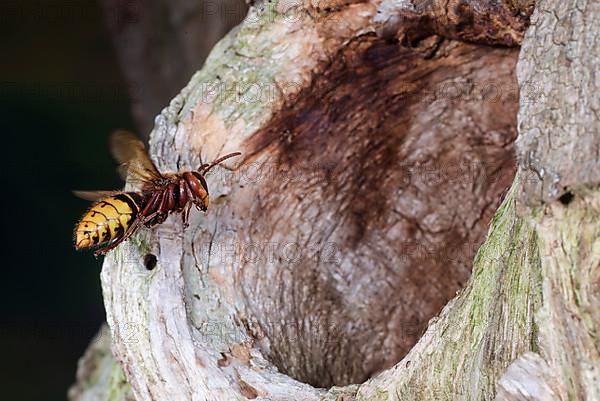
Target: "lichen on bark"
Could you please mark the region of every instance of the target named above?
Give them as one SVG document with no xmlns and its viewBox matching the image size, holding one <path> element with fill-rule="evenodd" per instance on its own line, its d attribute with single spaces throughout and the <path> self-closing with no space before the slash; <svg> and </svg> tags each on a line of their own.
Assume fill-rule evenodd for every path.
<svg viewBox="0 0 600 401">
<path fill-rule="evenodd" d="M 542 88 L 542 96 L 533 100 L 522 90 L 519 108 L 519 171 L 496 213 L 492 214 L 515 169 L 512 147 L 516 132 L 517 96 L 508 90 L 494 104 L 476 84 L 493 76 L 498 84 L 513 88 L 517 51 L 507 47 L 521 43 L 532 2 L 433 1 L 430 8 L 416 9 L 413 2 L 363 1 L 304 2 L 290 8 L 282 2 L 256 2 L 247 20 L 216 46 L 204 67 L 160 115 L 151 139 L 152 154 L 162 169 L 184 169 L 228 151 L 243 150 L 244 159 L 227 165 L 233 170 L 210 177 L 211 209 L 205 217 L 194 213 L 190 230 L 184 231 L 177 217 L 123 245 L 105 259 L 102 281 L 114 352 L 137 399 L 202 400 L 445 400 L 592 399 L 598 398 L 598 283 L 599 255 L 597 159 L 590 158 L 598 148 L 595 91 L 584 91 L 563 68 L 568 60 L 590 84 L 596 55 L 585 54 L 585 45 L 595 50 L 598 41 L 590 22 L 599 16 L 597 2 L 540 0 L 520 55 L 519 84 Z M 438 180 L 434 192 L 412 178 L 428 161 L 455 162 L 465 155 L 492 168 L 478 168 L 475 181 Z M 293 263 L 277 257 L 264 263 L 248 263 L 235 246 L 255 243 L 302 244 L 308 253 Z M 415 258 L 401 247 L 405 238 L 448 250 L 454 237 L 475 247 L 459 248 L 458 259 Z M 333 238 L 343 263 L 322 264 L 318 252 L 306 245 Z M 308 166 L 317 154 L 322 160 L 303 181 L 291 179 L 290 169 Z M 247 100 L 253 84 L 273 87 L 267 102 Z M 442 83 L 465 89 L 458 98 L 439 96 L 435 85 Z M 242 182 L 245 166 L 260 171 L 275 165 L 275 173 Z M 142 262 L 148 251 L 158 256 L 157 268 L 147 272 Z M 462 289 L 425 328 L 425 323 L 463 285 L 472 262 L 472 275 Z M 405 317 L 418 323 L 409 334 L 401 331 Z M 524 384 L 534 384 L 538 394 L 523 394 Z M 326 389 L 317 387 L 354 382 L 363 383 Z M 560 172 L 558 181 L 542 172 Z M 462 150 L 453 154 L 446 142 Z M 580 155 L 587 168 L 576 165 Z M 423 316 L 410 315 L 411 306 Z M 564 149 L 581 151 L 573 156 Z"/>
</svg>

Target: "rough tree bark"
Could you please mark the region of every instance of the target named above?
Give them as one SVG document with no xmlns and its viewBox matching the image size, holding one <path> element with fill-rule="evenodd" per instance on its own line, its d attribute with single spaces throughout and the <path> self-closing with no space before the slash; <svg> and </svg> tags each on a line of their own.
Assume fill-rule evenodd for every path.
<svg viewBox="0 0 600 401">
<path fill-rule="evenodd" d="M 120 246 L 106 258 L 101 276 L 109 328 L 82 359 L 71 399 L 204 400 L 599 400 L 600 335 L 600 146 L 597 86 L 599 2 L 581 0 L 539 0 L 524 38 L 533 3 L 526 1 L 342 1 L 256 2 L 245 21 L 214 48 L 204 67 L 159 116 L 151 136 L 152 155 L 163 170 L 188 168 L 227 152 L 241 150 L 244 156 L 208 178 L 212 202 L 207 215 L 195 214 L 187 231 L 176 217 Z M 143 263 L 150 252 L 159 261 L 151 271 Z M 113 355 L 107 351 L 109 331 Z"/>
</svg>

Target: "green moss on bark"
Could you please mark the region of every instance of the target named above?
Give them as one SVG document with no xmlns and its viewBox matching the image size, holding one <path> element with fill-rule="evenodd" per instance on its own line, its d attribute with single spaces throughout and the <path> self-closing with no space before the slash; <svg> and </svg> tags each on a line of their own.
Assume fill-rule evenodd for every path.
<svg viewBox="0 0 600 401">
<path fill-rule="evenodd" d="M 516 213 L 515 190 L 518 186 L 517 179 L 493 219 L 486 241 L 479 250 L 473 264 L 473 274 L 466 288 L 444 308 L 439 318 L 432 320 L 426 333 L 420 341 L 394 370 L 388 371 L 366 383 L 359 391 L 359 400 L 369 401 L 382 399 L 417 400 L 429 399 L 454 401 L 461 400 L 494 400 L 496 383 L 510 363 L 522 353 L 535 349 L 535 328 L 534 315 L 541 302 L 541 269 L 537 238 L 534 227 Z M 387 392 L 394 395 L 380 397 Z"/>
</svg>

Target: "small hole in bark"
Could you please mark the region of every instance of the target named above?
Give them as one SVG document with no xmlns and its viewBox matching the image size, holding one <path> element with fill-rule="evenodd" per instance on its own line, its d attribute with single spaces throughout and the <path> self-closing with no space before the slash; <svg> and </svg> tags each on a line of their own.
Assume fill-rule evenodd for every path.
<svg viewBox="0 0 600 401">
<path fill-rule="evenodd" d="M 144 266 L 145 266 L 147 270 L 152 270 L 156 267 L 157 261 L 157 257 L 153 254 L 149 254 L 146 254 L 144 258 Z"/>
<path fill-rule="evenodd" d="M 574 197 L 573 193 L 569 191 L 565 193 L 559 198 L 559 200 L 563 205 L 567 206 L 573 201 Z"/>
<path fill-rule="evenodd" d="M 231 362 L 229 358 L 225 353 L 221 352 L 221 358 L 217 360 L 217 365 L 220 367 L 224 367 L 229 366 L 230 362 Z"/>
</svg>

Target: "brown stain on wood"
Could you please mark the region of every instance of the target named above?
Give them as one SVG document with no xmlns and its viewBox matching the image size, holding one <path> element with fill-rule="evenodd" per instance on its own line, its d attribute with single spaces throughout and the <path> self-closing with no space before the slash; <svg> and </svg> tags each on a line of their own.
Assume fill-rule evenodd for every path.
<svg viewBox="0 0 600 401">
<path fill-rule="evenodd" d="M 247 266 L 238 280 L 249 307 L 271 343 L 268 355 L 280 370 L 300 380 L 320 387 L 360 382 L 376 372 L 397 362 L 417 340 L 428 322 L 468 279 L 472 260 L 500 198 L 512 180 L 515 167 L 513 154 L 518 96 L 514 68 L 518 50 L 484 47 L 430 37 L 412 46 L 368 36 L 347 44 L 315 80 L 246 143 L 256 161 L 267 153 L 276 173 L 256 185 L 261 198 L 251 215 L 252 227 L 248 234 L 252 240 L 276 233 L 282 243 L 295 242 L 302 251 L 300 259 L 276 261 L 274 266 Z M 292 180 L 289 171 L 303 172 Z"/>
<path fill-rule="evenodd" d="M 243 190 L 256 194 L 244 228 L 239 234 L 240 241 L 278 246 L 275 257 L 267 263 L 242 263 L 235 280 L 263 339 L 265 355 L 284 373 L 317 387 L 357 383 L 400 360 L 418 339 L 428 323 L 468 280 L 472 260 L 486 233 L 491 218 L 515 171 L 513 142 L 516 137 L 518 89 L 514 72 L 518 50 L 496 46 L 519 44 L 530 13 L 519 13 L 505 5 L 450 0 L 432 3 L 432 8 L 418 15 L 404 15 L 381 32 L 361 34 L 322 60 L 309 86 L 287 100 L 267 124 L 244 143 L 246 161 L 255 163 L 254 170 L 267 170 Z M 343 27 L 317 22 L 334 19 L 337 8 L 345 17 L 352 18 L 351 8 L 364 5 L 341 3 L 331 10 L 315 9 L 316 28 L 323 38 L 335 37 Z M 291 244 L 299 250 L 299 257 L 287 258 L 284 251 Z"/>
<path fill-rule="evenodd" d="M 533 9 L 534 0 L 512 1 L 482 0 L 423 0 L 412 2 L 414 9 L 403 9 L 389 19 L 387 23 L 381 29 L 381 34 L 388 37 L 393 36 L 400 38 L 405 43 L 414 43 L 426 37 L 433 35 L 439 35 L 446 38 L 485 45 L 518 46 L 529 23 L 529 19 Z"/>
<path fill-rule="evenodd" d="M 258 393 L 256 389 L 242 379 L 238 379 L 238 383 L 240 390 L 241 394 L 245 397 L 249 399 L 254 399 L 258 397 Z"/>
</svg>

